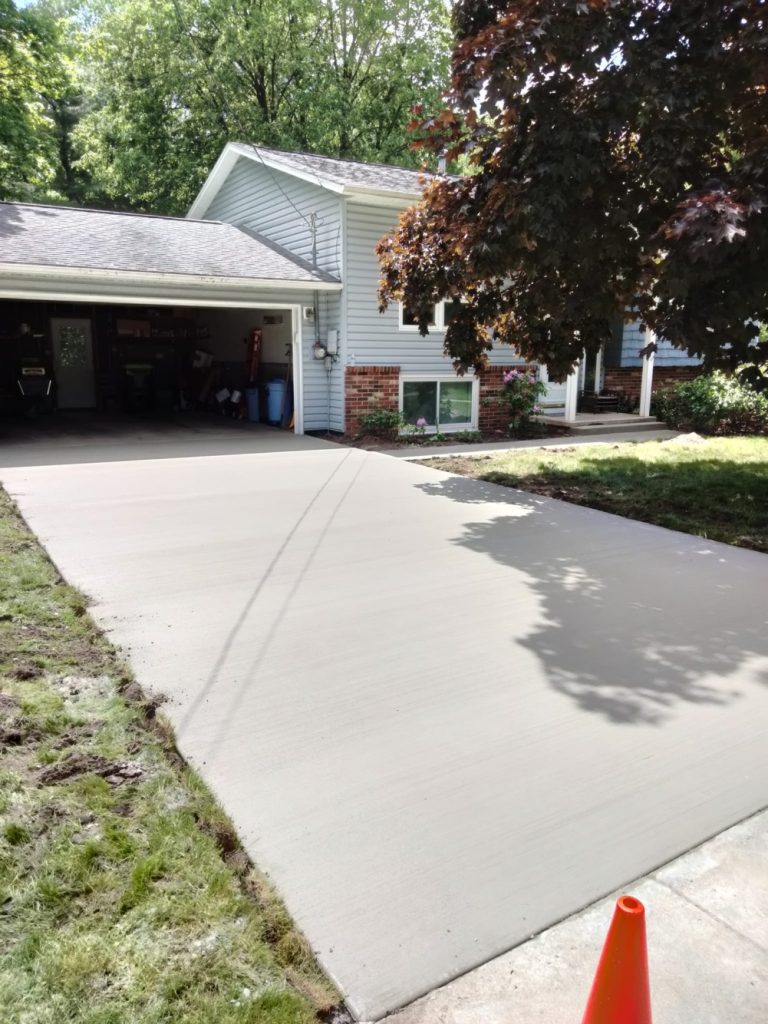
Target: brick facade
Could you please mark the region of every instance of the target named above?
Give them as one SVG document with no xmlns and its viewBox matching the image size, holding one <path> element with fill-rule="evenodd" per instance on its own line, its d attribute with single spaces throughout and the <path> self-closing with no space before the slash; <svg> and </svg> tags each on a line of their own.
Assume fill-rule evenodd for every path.
<svg viewBox="0 0 768 1024">
<path fill-rule="evenodd" d="M 399 380 L 400 368 L 396 366 L 347 366 L 345 370 L 345 431 L 352 435 L 359 433 L 361 417 L 377 409 L 398 410 L 399 400 Z"/>
<path fill-rule="evenodd" d="M 619 392 L 625 395 L 631 404 L 635 406 L 639 404 L 641 385 L 642 367 L 605 367 L 604 372 L 603 390 L 610 392 Z M 670 386 L 694 379 L 702 373 L 702 368 L 698 366 L 654 366 L 652 388 L 653 393 Z"/>
<path fill-rule="evenodd" d="M 345 431 L 352 435 L 359 434 L 361 417 L 377 409 L 398 410 L 400 366 L 350 366 L 345 368 Z M 479 415 L 478 429 L 485 435 L 499 433 L 506 437 L 508 432 L 508 416 L 498 401 L 503 385 L 503 375 L 512 368 L 524 372 L 535 372 L 537 367 L 515 364 L 508 366 L 489 366 L 478 374 L 479 386 Z M 639 404 L 642 367 L 605 367 L 603 391 L 622 393 L 633 407 Z M 654 368 L 653 392 L 697 377 L 702 371 L 700 366 L 658 366 Z"/>
<path fill-rule="evenodd" d="M 536 366 L 515 364 L 508 366 L 488 366 L 478 374 L 479 383 L 479 415 L 478 429 L 484 434 L 502 433 L 505 438 L 509 433 L 509 416 L 498 400 L 503 387 L 503 375 L 511 369 L 515 369 L 521 372 L 536 372 Z"/>
<path fill-rule="evenodd" d="M 400 366 L 350 366 L 345 369 L 345 430 L 349 435 L 359 434 L 361 417 L 376 409 L 398 410 Z M 497 400 L 503 386 L 503 374 L 511 369 L 535 372 L 535 367 L 516 364 L 508 366 L 489 366 L 478 375 L 479 385 L 479 415 L 478 429 L 485 434 L 500 433 L 507 437 L 508 429 L 508 416 Z"/>
</svg>

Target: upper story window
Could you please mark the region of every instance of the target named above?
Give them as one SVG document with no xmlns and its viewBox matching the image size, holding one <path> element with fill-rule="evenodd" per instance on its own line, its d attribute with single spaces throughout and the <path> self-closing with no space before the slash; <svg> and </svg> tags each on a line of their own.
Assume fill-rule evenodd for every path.
<svg viewBox="0 0 768 1024">
<path fill-rule="evenodd" d="M 448 325 L 455 309 L 460 304 L 459 300 L 444 300 L 433 307 L 433 314 L 428 327 L 437 331 L 444 331 Z M 417 321 L 406 311 L 401 303 L 399 307 L 399 329 L 405 331 L 418 331 Z"/>
</svg>

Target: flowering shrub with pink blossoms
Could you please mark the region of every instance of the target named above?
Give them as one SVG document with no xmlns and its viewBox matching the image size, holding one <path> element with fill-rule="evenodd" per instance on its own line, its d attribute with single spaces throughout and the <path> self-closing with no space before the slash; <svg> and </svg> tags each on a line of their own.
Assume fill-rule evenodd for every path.
<svg viewBox="0 0 768 1024">
<path fill-rule="evenodd" d="M 522 436 L 530 432 L 531 417 L 541 411 L 540 400 L 546 393 L 546 386 L 538 380 L 535 373 L 513 369 L 503 375 L 503 386 L 498 399 L 509 415 L 509 431 L 511 437 Z"/>
</svg>

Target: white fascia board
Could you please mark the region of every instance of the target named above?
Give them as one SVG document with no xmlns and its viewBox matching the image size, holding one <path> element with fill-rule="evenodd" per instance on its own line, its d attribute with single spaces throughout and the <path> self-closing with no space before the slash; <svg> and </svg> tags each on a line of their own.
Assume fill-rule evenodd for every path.
<svg viewBox="0 0 768 1024">
<path fill-rule="evenodd" d="M 185 216 L 188 219 L 203 219 L 209 207 L 237 161 L 239 154 L 231 143 L 227 143 Z"/>
<path fill-rule="evenodd" d="M 389 190 L 375 190 L 349 189 L 345 195 L 346 201 L 361 206 L 372 206 L 391 209 L 404 210 L 417 204 L 421 198 L 421 193 L 393 192 Z"/>
<path fill-rule="evenodd" d="M 298 290 L 337 291 L 341 289 L 341 283 L 310 279 L 303 280 L 287 279 L 269 279 L 148 272 L 6 263 L 0 265 L 0 287 L 4 280 L 12 277 L 23 280 L 71 282 L 75 285 L 86 285 L 90 282 L 110 283 L 118 287 L 120 283 L 133 286 L 140 285 L 184 288 L 239 289 Z"/>
<path fill-rule="evenodd" d="M 18 290 L 7 290 L 0 285 L 0 299 L 9 299 L 36 302 L 64 302 L 88 305 L 110 304 L 124 306 L 166 306 L 184 308 L 230 308 L 234 309 L 261 308 L 291 308 L 289 304 L 273 302 L 264 294 L 259 300 L 249 296 L 224 299 L 200 291 L 194 296 L 166 296 L 155 294 L 147 295 L 101 292 L 82 292 L 48 289 L 20 294 Z M 311 293 L 306 302 L 310 301 Z"/>
<path fill-rule="evenodd" d="M 81 274 L 68 276 L 64 273 L 35 274 L 26 266 L 20 274 L 11 274 L 0 268 L 0 298 L 35 302 L 50 301 L 90 304 L 108 303 L 124 305 L 241 308 L 260 308 L 289 302 L 309 305 L 316 291 L 339 291 L 342 285 L 311 281 L 298 282 L 192 278 L 175 275 L 95 274 L 87 276 Z"/>
</svg>

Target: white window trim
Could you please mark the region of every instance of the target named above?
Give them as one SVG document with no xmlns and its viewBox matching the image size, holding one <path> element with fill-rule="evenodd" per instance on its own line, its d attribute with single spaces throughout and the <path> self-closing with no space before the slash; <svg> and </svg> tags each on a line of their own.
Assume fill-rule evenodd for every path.
<svg viewBox="0 0 768 1024">
<path fill-rule="evenodd" d="M 442 300 L 435 304 L 435 322 L 428 325 L 429 328 L 439 332 L 444 333 L 447 328 L 445 320 L 445 308 L 446 302 L 452 302 L 457 300 Z M 414 324 L 406 324 L 403 322 L 404 310 L 403 304 L 399 302 L 398 325 L 398 329 L 403 332 L 418 332 L 419 328 Z"/>
<path fill-rule="evenodd" d="M 443 434 L 477 430 L 479 419 L 479 378 L 470 374 L 461 377 L 455 374 L 427 374 L 401 373 L 399 377 L 399 387 L 398 410 L 402 416 L 403 409 L 404 383 L 438 383 L 445 382 L 452 383 L 459 382 L 472 384 L 471 399 L 471 420 L 466 423 L 438 424 L 422 428 L 425 434 L 432 434 L 439 433 Z M 438 414 L 439 412 L 439 396 L 438 398 Z M 403 429 L 403 433 L 410 432 Z"/>
</svg>

